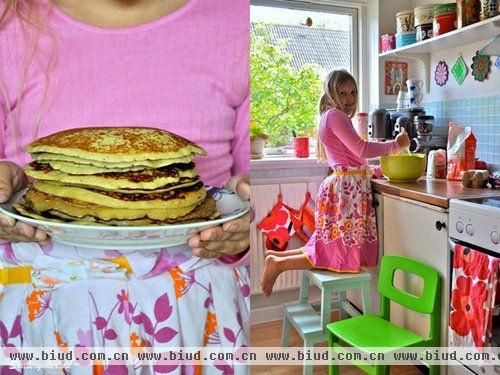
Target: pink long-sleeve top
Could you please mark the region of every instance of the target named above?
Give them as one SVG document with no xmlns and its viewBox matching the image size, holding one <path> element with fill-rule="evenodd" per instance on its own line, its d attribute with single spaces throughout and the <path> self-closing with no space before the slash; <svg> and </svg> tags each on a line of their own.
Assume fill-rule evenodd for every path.
<svg viewBox="0 0 500 375">
<path fill-rule="evenodd" d="M 171 131 L 196 142 L 207 151 L 207 157 L 197 157 L 195 161 L 201 178 L 207 185 L 220 186 L 233 175 L 249 174 L 249 71 L 248 67 L 249 27 L 249 0 L 188 0 L 186 5 L 175 11 L 154 21 L 138 26 L 113 29 L 97 27 L 78 21 L 51 4 L 50 0 L 43 0 L 42 5 L 37 10 L 47 24 L 41 31 L 22 25 L 17 18 L 10 16 L 0 25 L 0 159 L 12 160 L 22 166 L 30 161 L 30 155 L 23 150 L 26 145 L 36 139 L 64 129 L 94 126 L 143 126 L 156 127 Z M 248 258 L 240 255 L 224 257 L 221 262 L 247 264 Z"/>
<path fill-rule="evenodd" d="M 366 165 L 366 158 L 395 153 L 399 150 L 398 144 L 395 140 L 387 142 L 375 142 L 365 141 L 360 138 L 356 132 L 349 117 L 342 111 L 334 108 L 327 111 L 323 114 L 320 123 L 319 133 L 327 155 L 328 163 L 331 167 L 340 166 L 359 166 Z"/>
<path fill-rule="evenodd" d="M 208 152 L 208 157 L 197 157 L 196 164 L 202 179 L 206 184 L 220 186 L 233 175 L 249 172 L 249 140 L 248 133 L 249 111 L 248 47 L 249 43 L 249 1 L 207 0 L 189 0 L 185 6 L 157 20 L 138 26 L 114 29 L 95 27 L 76 20 L 46 0 L 46 6 L 39 9 L 46 17 L 47 27 L 42 32 L 24 28 L 12 16 L 0 26 L 0 151 L 0 157 L 23 165 L 31 160 L 23 147 L 35 139 L 64 129 L 91 126 L 113 125 L 158 127 L 174 132 L 198 143 Z M 41 36 L 38 50 L 32 53 L 33 40 Z"/>
</svg>

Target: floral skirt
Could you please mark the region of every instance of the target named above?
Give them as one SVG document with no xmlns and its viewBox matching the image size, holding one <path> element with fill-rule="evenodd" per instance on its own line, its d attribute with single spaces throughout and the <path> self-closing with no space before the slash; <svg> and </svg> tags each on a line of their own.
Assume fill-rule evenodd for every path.
<svg viewBox="0 0 500 375">
<path fill-rule="evenodd" d="M 378 259 L 378 240 L 375 213 L 372 203 L 372 193 L 370 180 L 371 168 L 365 167 L 335 167 L 332 174 L 325 179 L 320 186 L 316 200 L 315 217 L 315 231 L 304 247 L 303 251 L 314 268 L 330 270 L 340 272 L 360 272 L 362 266 L 376 266 Z"/>
<path fill-rule="evenodd" d="M 190 249 L 184 246 L 145 252 L 127 252 L 92 250 L 57 244 L 44 248 L 34 243 L 16 244 L 2 243 L 0 247 L 0 277 L 7 270 L 19 271 L 14 283 L 0 279 L 0 338 L 4 347 L 62 347 L 71 349 L 85 347 L 131 347 L 138 351 L 151 347 L 224 347 L 237 349 L 248 344 L 249 301 L 248 270 L 245 266 L 235 267 L 220 265 L 213 261 L 192 256 Z M 153 364 L 144 365 L 112 366 L 105 362 L 93 362 L 86 366 L 75 366 L 66 371 L 26 369 L 22 373 L 99 374 L 152 374 L 156 373 L 183 374 L 247 374 L 247 368 L 227 362 L 203 366 L 194 365 L 158 367 Z M 0 374 L 18 374 L 19 372 L 0 366 Z M 29 280 L 19 284 L 21 275 Z"/>
</svg>

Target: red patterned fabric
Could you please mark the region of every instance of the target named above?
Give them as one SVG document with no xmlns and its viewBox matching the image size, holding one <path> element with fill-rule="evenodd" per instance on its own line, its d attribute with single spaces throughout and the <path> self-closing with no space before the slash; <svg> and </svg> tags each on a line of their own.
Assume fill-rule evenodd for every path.
<svg viewBox="0 0 500 375">
<path fill-rule="evenodd" d="M 305 201 L 302 206 L 300 213 L 301 213 L 300 218 L 302 222 L 302 226 L 298 229 L 297 233 L 297 237 L 305 243 L 309 240 L 315 229 L 315 203 L 311 196 L 310 192 L 306 193 Z"/>
<path fill-rule="evenodd" d="M 289 240 L 296 232 L 301 227 L 302 223 L 299 217 L 300 211 L 295 210 L 283 204 L 281 193 L 278 196 L 278 201 L 269 214 L 258 224 L 257 229 L 261 231 L 266 238 L 266 248 L 270 250 L 285 250 Z"/>
<path fill-rule="evenodd" d="M 475 348 L 479 352 L 483 347 L 488 346 L 488 341 L 491 336 L 491 321 L 495 303 L 499 265 L 499 259 L 456 243 L 453 261 L 453 273 L 450 318 L 450 346 Z"/>
</svg>

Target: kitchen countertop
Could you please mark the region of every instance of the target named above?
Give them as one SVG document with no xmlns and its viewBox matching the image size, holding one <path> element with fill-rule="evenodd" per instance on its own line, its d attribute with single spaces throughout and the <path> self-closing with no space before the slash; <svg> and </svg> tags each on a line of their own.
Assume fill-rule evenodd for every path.
<svg viewBox="0 0 500 375">
<path fill-rule="evenodd" d="M 485 188 L 479 189 L 467 188 L 462 185 L 461 181 L 453 181 L 442 179 L 428 179 L 422 178 L 415 182 L 403 183 L 394 183 L 384 179 L 373 179 L 372 182 L 373 191 L 381 193 L 385 193 L 406 198 L 448 209 L 449 205 L 449 199 L 454 198 L 477 198 L 493 196 L 500 196 L 500 189 L 489 189 Z"/>
</svg>

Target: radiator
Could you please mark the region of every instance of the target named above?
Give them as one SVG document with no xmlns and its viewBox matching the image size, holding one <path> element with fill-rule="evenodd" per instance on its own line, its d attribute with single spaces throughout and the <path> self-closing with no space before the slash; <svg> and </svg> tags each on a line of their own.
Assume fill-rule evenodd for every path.
<svg viewBox="0 0 500 375">
<path fill-rule="evenodd" d="M 252 185 L 252 203 L 255 209 L 255 218 L 251 226 L 251 286 L 251 294 L 260 294 L 260 281 L 262 274 L 264 262 L 265 244 L 265 239 L 262 233 L 256 229 L 257 224 L 268 214 L 277 201 L 278 193 L 282 193 L 284 203 L 294 208 L 299 209 L 304 201 L 308 189 L 315 198 L 318 185 L 317 181 L 308 183 L 297 183 L 265 185 Z M 274 289 L 276 291 L 298 288 L 300 285 L 302 271 L 294 271 L 283 272 L 277 279 Z M 293 249 L 298 248 L 304 244 L 294 236 L 289 243 L 287 249 Z"/>
</svg>

